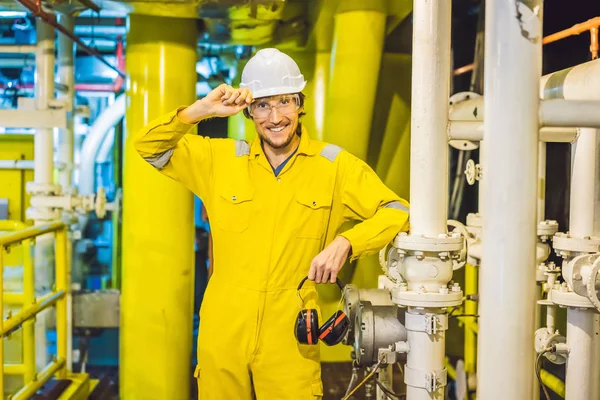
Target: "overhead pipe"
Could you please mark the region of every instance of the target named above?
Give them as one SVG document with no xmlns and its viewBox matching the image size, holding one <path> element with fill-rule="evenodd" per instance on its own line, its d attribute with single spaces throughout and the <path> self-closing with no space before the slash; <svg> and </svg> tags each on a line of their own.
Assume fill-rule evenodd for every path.
<svg viewBox="0 0 600 400">
<path fill-rule="evenodd" d="M 31 12 L 34 16 L 38 17 L 53 28 L 72 39 L 82 50 L 98 59 L 98 60 L 124 78 L 126 74 L 111 64 L 95 49 L 86 45 L 73 31 L 66 28 L 58 23 L 54 14 L 46 12 L 42 9 L 41 5 L 32 0 L 16 0 Z"/>
<path fill-rule="evenodd" d="M 536 205 L 539 123 L 538 119 L 540 78 L 541 74 L 542 0 L 521 1 L 515 0 L 488 0 L 486 4 L 485 39 L 485 140 L 481 143 L 484 155 L 483 210 L 484 220 L 482 234 L 483 249 L 479 288 L 480 292 L 478 350 L 478 398 L 489 400 L 498 399 L 527 399 L 532 397 L 534 361 L 532 355 L 536 293 L 535 277 L 536 231 Z"/>
<path fill-rule="evenodd" d="M 598 29 L 600 26 L 600 17 L 595 17 L 585 22 L 578 24 L 566 29 L 547 36 L 543 38 L 542 43 L 543 45 L 555 42 L 574 35 L 578 35 L 586 31 L 590 31 L 591 39 L 590 51 L 593 59 L 598 58 Z M 474 69 L 474 64 L 472 63 L 455 69 L 453 73 L 454 76 L 461 75 Z"/>
<path fill-rule="evenodd" d="M 455 121 L 449 121 L 448 128 L 448 141 L 458 140 L 482 141 L 484 137 L 484 123 L 477 121 Z M 540 142 L 567 143 L 571 143 L 576 140 L 579 134 L 579 130 L 577 128 L 555 127 L 545 127 L 540 129 L 539 136 Z"/>
<path fill-rule="evenodd" d="M 563 127 L 600 128 L 600 101 L 582 100 L 584 101 L 557 99 L 545 100 L 541 102 L 539 111 L 540 123 L 542 126 Z"/>
<path fill-rule="evenodd" d="M 95 162 L 99 149 L 105 138 L 118 122 L 124 117 L 126 108 L 126 95 L 123 93 L 117 97 L 113 103 L 103 110 L 103 111 L 96 119 L 90 128 L 82 147 L 80 161 L 79 193 L 83 195 L 93 194 L 95 186 Z"/>
</svg>

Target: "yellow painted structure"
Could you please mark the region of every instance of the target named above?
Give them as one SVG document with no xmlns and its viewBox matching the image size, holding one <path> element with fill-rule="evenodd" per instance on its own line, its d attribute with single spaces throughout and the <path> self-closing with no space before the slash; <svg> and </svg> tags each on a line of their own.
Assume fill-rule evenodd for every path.
<svg viewBox="0 0 600 400">
<path fill-rule="evenodd" d="M 324 137 L 325 141 L 339 145 L 359 158 L 366 160 L 375 98 L 385 35 L 386 13 L 386 3 L 382 0 L 364 0 L 358 1 L 341 2 L 335 16 L 335 20 L 329 84 L 327 95 Z"/>
<path fill-rule="evenodd" d="M 23 276 L 23 293 L 2 293 L 0 300 L 0 315 L 4 315 L 4 303 L 20 304 L 21 308 L 4 319 L 0 320 L 0 359 L 4 360 L 4 349 L 5 339 L 12 333 L 22 328 L 23 358 L 20 364 L 5 365 L 3 361 L 0 365 L 0 393 L 5 394 L 4 378 L 6 374 L 20 374 L 24 376 L 23 387 L 15 393 L 10 393 L 13 400 L 21 400 L 29 398 L 50 379 L 55 376 L 61 378 L 67 377 L 66 364 L 69 339 L 67 316 L 67 307 L 70 288 L 70 269 L 67 256 L 67 237 L 66 228 L 63 223 L 58 222 L 32 227 L 26 227 L 20 222 L 3 221 L 0 230 L 6 231 L 0 237 L 0 287 L 4 289 L 4 256 L 8 249 L 21 246 L 24 253 Z M 53 291 L 36 299 L 34 293 L 33 264 L 29 255 L 29 247 L 31 240 L 50 233 L 55 233 L 55 273 L 56 279 Z M 56 306 L 56 319 L 57 353 L 55 358 L 41 371 L 35 374 L 35 340 L 32 323 L 36 315 L 50 306 Z"/>
<path fill-rule="evenodd" d="M 190 366 L 192 343 L 192 300 L 194 279 L 193 196 L 187 189 L 157 172 L 139 156 L 133 147 L 131 137 L 149 121 L 179 106 L 192 103 L 196 98 L 196 20 L 136 15 L 130 15 L 127 42 L 127 102 L 123 180 L 124 188 L 121 319 L 120 344 L 120 398 L 127 400 L 172 399 L 189 399 Z"/>
<path fill-rule="evenodd" d="M 9 220 L 25 221 L 25 212 L 29 204 L 29 200 L 30 196 L 25 192 L 25 183 L 29 181 L 33 181 L 33 170 L 7 169 L 0 169 L 0 198 L 7 198 L 9 202 Z M 33 145 L 34 135 L 8 134 L 0 135 L 0 160 L 33 160 L 34 154 L 34 149 Z"/>
</svg>

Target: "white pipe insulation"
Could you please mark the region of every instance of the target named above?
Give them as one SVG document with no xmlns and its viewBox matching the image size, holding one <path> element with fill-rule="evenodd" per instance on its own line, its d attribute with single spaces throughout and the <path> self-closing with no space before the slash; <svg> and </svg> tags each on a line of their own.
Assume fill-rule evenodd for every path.
<svg viewBox="0 0 600 400">
<path fill-rule="evenodd" d="M 96 119 L 94 123 L 91 127 L 83 144 L 80 159 L 80 194 L 85 195 L 94 193 L 95 176 L 94 169 L 96 157 L 105 138 L 114 126 L 124 117 L 126 106 L 126 94 L 121 94 L 116 98 L 114 102 L 105 109 Z"/>
<path fill-rule="evenodd" d="M 533 339 L 536 298 L 535 262 L 537 221 L 536 212 L 539 124 L 538 120 L 540 79 L 541 75 L 542 0 L 488 0 L 486 4 L 484 129 L 485 139 L 482 144 L 485 155 L 483 170 L 483 253 L 480 271 L 480 293 L 478 349 L 478 398 L 489 400 L 498 399 L 530 399 L 533 392 Z"/>
<path fill-rule="evenodd" d="M 580 239 L 593 236 L 600 236 L 600 188 L 598 173 L 600 169 L 600 136 L 596 129 L 580 129 L 579 137 L 573 147 L 570 199 L 570 222 L 569 233 L 572 237 Z M 600 398 L 600 324 L 596 310 L 570 307 L 567 311 L 567 344 L 570 352 L 567 359 L 566 388 L 566 400 L 596 399 Z M 600 101 L 600 60 L 595 60 L 542 77 L 541 94 L 544 99 L 554 99 L 592 101 Z M 563 263 L 563 277 L 569 282 L 572 277 L 569 268 L 570 263 Z"/>
</svg>

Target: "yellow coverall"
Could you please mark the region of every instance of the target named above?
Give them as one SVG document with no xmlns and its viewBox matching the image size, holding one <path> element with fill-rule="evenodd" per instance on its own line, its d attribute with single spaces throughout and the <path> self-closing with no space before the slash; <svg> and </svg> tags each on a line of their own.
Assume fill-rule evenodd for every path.
<svg viewBox="0 0 600 400">
<path fill-rule="evenodd" d="M 352 258 L 378 251 L 393 239 L 398 232 L 408 229 L 408 204 L 386 187 L 367 164 L 339 147 L 310 139 L 304 130 L 297 151 L 276 177 L 258 139 L 250 143 L 228 139 L 211 139 L 188 133 L 194 126 L 180 122 L 177 116 L 178 109 L 150 123 L 135 137 L 135 147 L 141 156 L 162 173 L 180 182 L 201 198 L 206 206 L 211 224 L 215 268 L 205 293 L 200 312 L 197 376 L 200 400 L 246 400 L 255 395 L 258 400 L 322 398 L 323 392 L 320 371 L 319 346 L 298 345 L 293 332 L 294 323 L 301 306 L 296 289 L 301 279 L 307 275 L 312 260 L 335 236 L 342 223 L 348 219 L 364 221 L 342 234 L 352 243 Z M 315 284 L 307 281 L 302 290 L 305 308 L 317 308 Z M 320 325 L 328 317 L 319 315 Z"/>
</svg>

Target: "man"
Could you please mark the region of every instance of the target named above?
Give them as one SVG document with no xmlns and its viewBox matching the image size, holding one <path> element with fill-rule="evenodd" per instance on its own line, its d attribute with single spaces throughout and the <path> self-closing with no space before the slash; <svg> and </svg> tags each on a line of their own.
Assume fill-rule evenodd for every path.
<svg viewBox="0 0 600 400">
<path fill-rule="evenodd" d="M 296 316 L 301 307 L 315 308 L 316 292 L 314 284 L 305 284 L 301 292 L 304 303 L 299 302 L 297 286 L 306 275 L 315 283 L 334 282 L 346 259 L 378 251 L 394 238 L 397 233 L 408 228 L 408 203 L 390 191 L 364 162 L 336 146 L 312 140 L 302 128 L 300 118 L 303 114 L 305 80 L 296 63 L 288 56 L 275 49 L 262 49 L 249 61 L 243 71 L 239 90 L 223 84 L 189 107 L 182 107 L 149 124 L 135 141 L 136 149 L 144 159 L 164 174 L 182 183 L 203 200 L 211 223 L 215 268 L 206 291 L 200 313 L 201 326 L 198 341 L 198 364 L 195 375 L 198 379 L 199 397 L 204 400 L 287 399 L 313 399 L 323 397 L 318 346 L 302 345 L 295 340 L 293 329 Z M 210 139 L 187 133 L 200 121 L 214 117 L 227 117 L 243 111 L 254 123 L 259 139 L 249 142 L 226 139 Z M 363 221 L 343 234 L 337 235 L 338 228 L 347 220 Z"/>
</svg>

